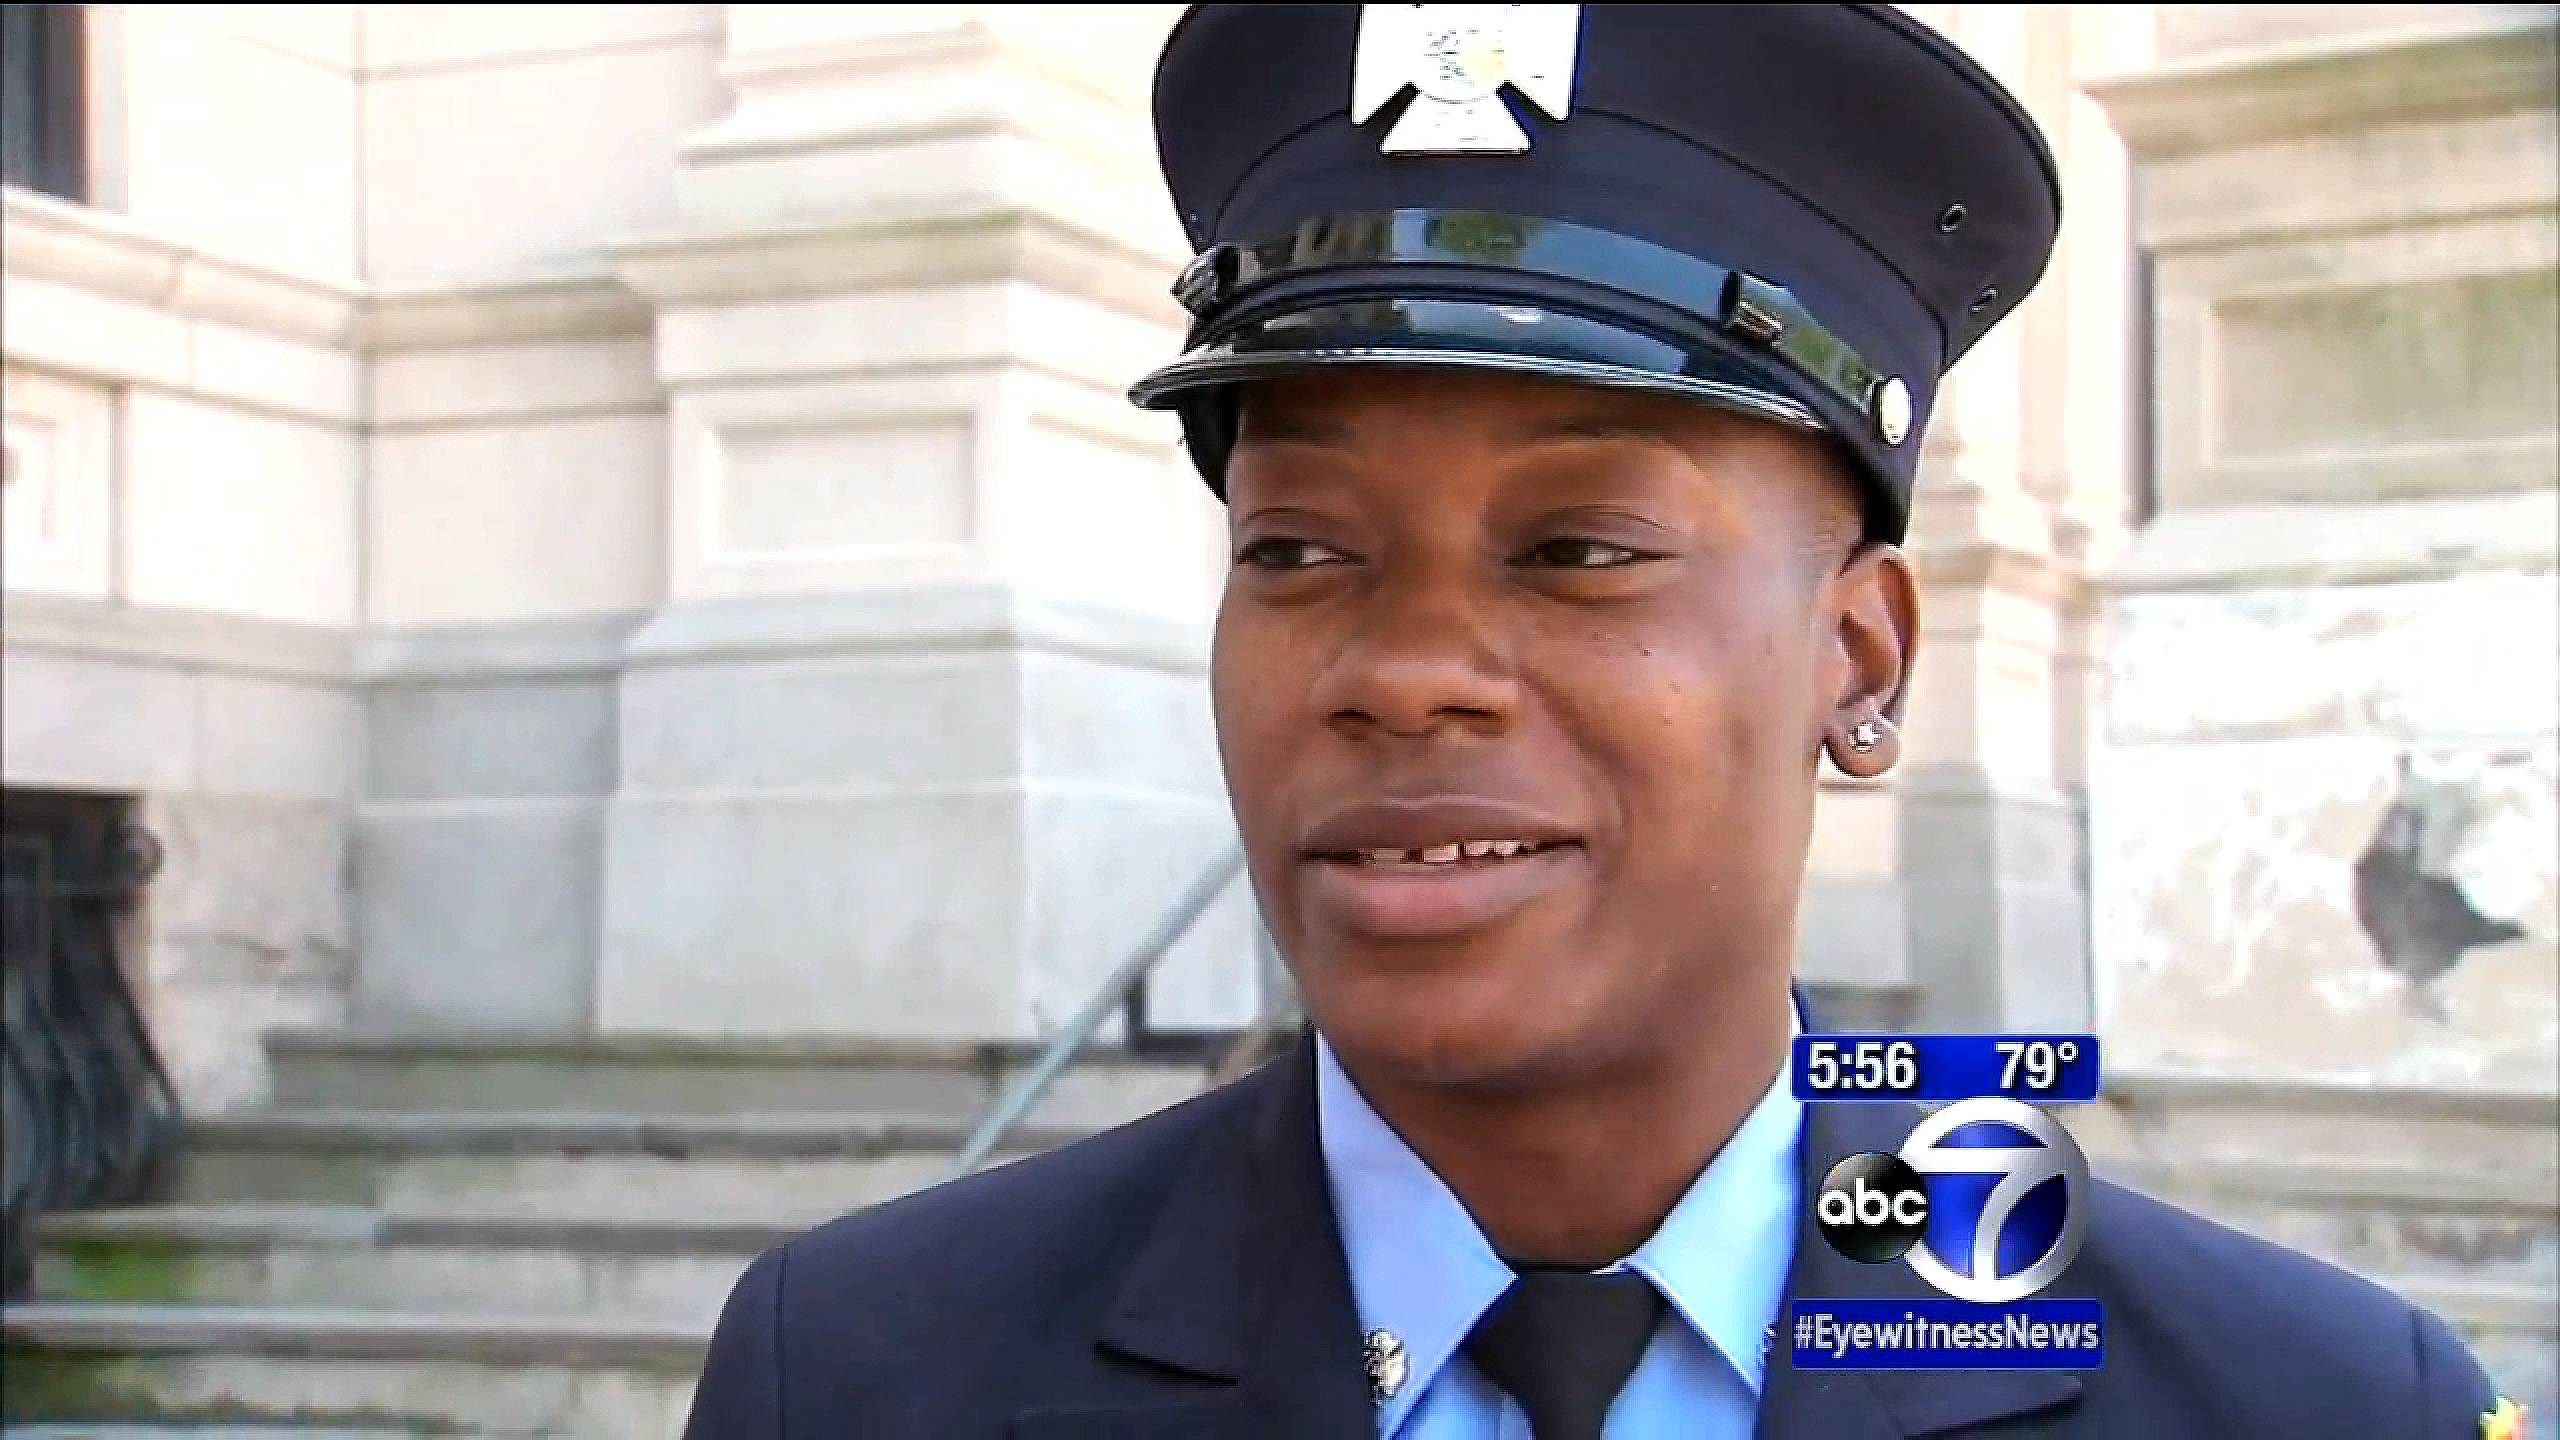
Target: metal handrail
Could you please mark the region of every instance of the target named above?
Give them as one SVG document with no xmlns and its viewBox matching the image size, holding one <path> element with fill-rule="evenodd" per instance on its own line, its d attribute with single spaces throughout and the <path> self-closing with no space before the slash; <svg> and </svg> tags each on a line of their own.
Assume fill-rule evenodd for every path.
<svg viewBox="0 0 2560 1440">
<path fill-rule="evenodd" d="M 1241 842 L 1231 842 L 1219 858 L 1198 877 L 1156 925 L 1142 944 L 1107 977 L 1083 1007 L 1050 1042 L 1036 1063 L 1013 1082 L 977 1126 L 950 1168 L 950 1179 L 969 1174 L 987 1159 L 1006 1134 L 1032 1110 L 1054 1081 L 1132 989 L 1190 929 L 1218 895 L 1241 872 L 1244 861 Z"/>
<path fill-rule="evenodd" d="M 1270 1003 L 1275 990 L 1285 989 L 1291 982 L 1267 925 L 1256 924 L 1257 1002 L 1254 1015 L 1242 1034 L 1238 1035 L 1211 1073 L 1211 1083 L 1217 1086 L 1239 1077 L 1263 1055 L 1284 1017 L 1283 1008 Z"/>
</svg>

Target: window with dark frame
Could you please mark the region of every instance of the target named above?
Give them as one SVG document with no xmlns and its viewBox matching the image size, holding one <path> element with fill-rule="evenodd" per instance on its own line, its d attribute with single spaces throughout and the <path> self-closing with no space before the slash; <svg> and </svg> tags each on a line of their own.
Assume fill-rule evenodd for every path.
<svg viewBox="0 0 2560 1440">
<path fill-rule="evenodd" d="M 83 4 L 0 4 L 0 181 L 77 202 L 88 201 L 88 183 Z"/>
</svg>

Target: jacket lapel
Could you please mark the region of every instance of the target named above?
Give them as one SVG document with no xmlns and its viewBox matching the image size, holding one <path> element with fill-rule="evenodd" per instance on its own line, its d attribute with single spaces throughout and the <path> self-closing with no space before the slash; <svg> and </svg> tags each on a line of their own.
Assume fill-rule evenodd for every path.
<svg viewBox="0 0 2560 1440">
<path fill-rule="evenodd" d="M 2080 1380 L 2065 1372 L 1917 1371 L 1829 1371 L 1793 1369 L 1788 1334 L 1791 1307 L 1776 1317 L 1756 1434 L 1763 1440 L 1904 1440 L 1909 1437 L 1949 1435 L 2011 1417 L 2069 1406 L 2080 1397 Z M 1896 1152 L 1921 1113 L 1915 1106 L 1853 1103 L 1807 1105 L 1797 1161 L 1803 1204 L 1786 1292 L 1790 1300 L 1822 1298 L 1924 1298 L 1938 1295 L 1901 1262 L 1867 1266 L 1837 1254 L 1813 1223 L 1811 1201 L 1828 1169 L 1844 1156 L 1864 1151 Z"/>
<path fill-rule="evenodd" d="M 1015 1418 L 1015 1440 L 1281 1440 L 1366 1434 L 1374 1430 L 1355 1304 L 1334 1218 L 1317 1133 L 1313 1044 L 1303 1037 L 1290 1053 L 1239 1083 L 1238 1122 L 1207 1132 L 1130 1266 L 1097 1342 L 1105 1352 L 1189 1377 L 1132 1403 L 1027 1412 Z"/>
<path fill-rule="evenodd" d="M 1373 1433 L 1356 1310 L 1325 1175 L 1317 1130 L 1313 1042 L 1303 1037 L 1288 1055 L 1238 1083 L 1237 1122 L 1206 1134 L 1130 1266 L 1098 1341 L 1104 1352 L 1168 1371 L 1162 1393 L 1129 1402 L 1027 1411 L 1015 1418 L 1014 1440 L 1299 1440 Z M 1915 1440 L 2071 1406 L 2081 1394 L 2076 1376 L 2046 1372 L 1825 1372 L 1792 1368 L 1783 1311 L 1777 1318 L 1755 1434 L 1762 1440 Z M 1831 1164 L 1860 1150 L 1896 1151 L 1921 1112 L 1903 1105 L 1843 1104 L 1808 1106 L 1797 1159 L 1801 1194 L 1811 1198 Z M 1905 1264 L 1861 1265 L 1835 1253 L 1813 1225 L 1809 1199 L 1799 1221 L 1786 1291 L 1789 1298 L 1935 1296 Z"/>
</svg>

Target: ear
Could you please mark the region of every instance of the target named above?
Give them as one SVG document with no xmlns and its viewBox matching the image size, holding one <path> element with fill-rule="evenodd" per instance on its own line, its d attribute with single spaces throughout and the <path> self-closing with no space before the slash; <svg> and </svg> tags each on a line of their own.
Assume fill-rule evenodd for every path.
<svg viewBox="0 0 2560 1440">
<path fill-rule="evenodd" d="M 1897 546 L 1880 542 L 1862 546 L 1825 584 L 1818 614 L 1826 627 L 1825 692 L 1830 704 L 1822 726 L 1822 745 L 1842 772 L 1859 779 L 1874 779 L 1892 768 L 1899 758 L 1902 720 L 1919 638 L 1917 586 L 1907 555 Z"/>
</svg>

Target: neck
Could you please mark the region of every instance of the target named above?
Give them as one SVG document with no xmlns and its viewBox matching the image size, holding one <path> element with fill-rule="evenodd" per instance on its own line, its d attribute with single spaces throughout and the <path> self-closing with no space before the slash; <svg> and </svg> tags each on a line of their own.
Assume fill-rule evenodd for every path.
<svg viewBox="0 0 2560 1440">
<path fill-rule="evenodd" d="M 1413 1083 L 1352 1073 L 1366 1100 L 1456 1195 L 1499 1254 L 1514 1262 L 1597 1268 L 1625 1258 L 1649 1238 L 1768 1090 L 1786 1058 L 1790 999 L 1782 985 L 1774 999 L 1755 995 L 1748 1003 L 1723 1005 L 1655 1055 L 1562 1082 L 1494 1089 Z"/>
</svg>

